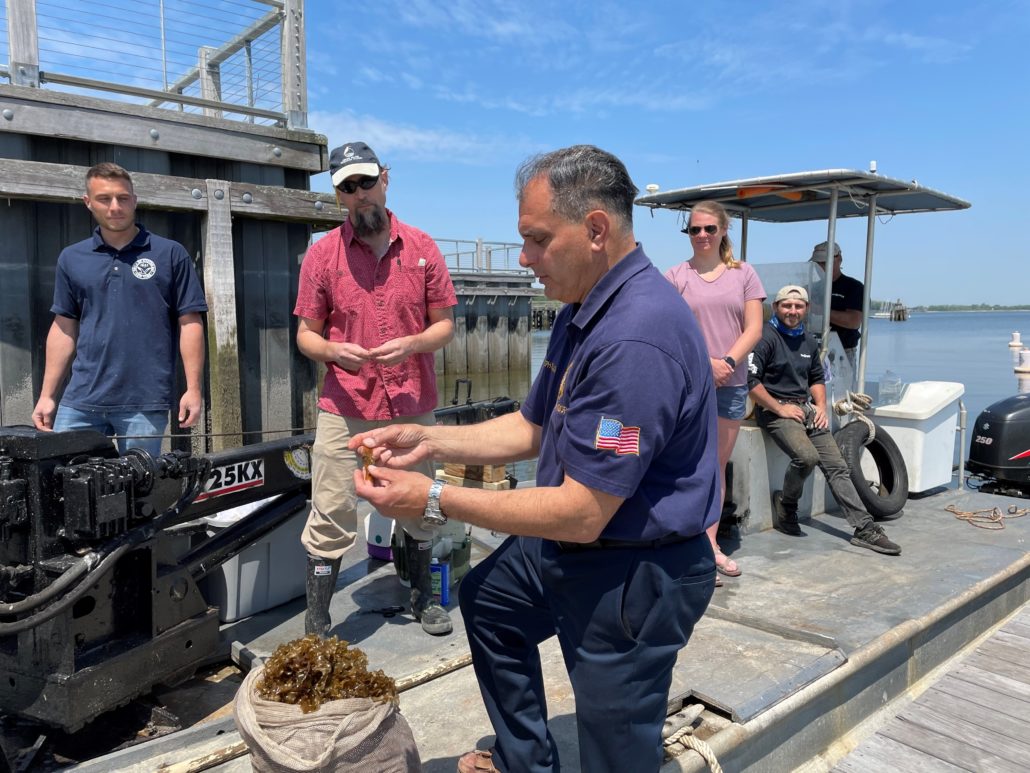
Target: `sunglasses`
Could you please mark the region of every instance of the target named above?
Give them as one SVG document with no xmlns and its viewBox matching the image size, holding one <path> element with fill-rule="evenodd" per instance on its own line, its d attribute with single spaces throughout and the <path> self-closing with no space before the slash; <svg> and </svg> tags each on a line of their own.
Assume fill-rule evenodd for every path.
<svg viewBox="0 0 1030 773">
<path fill-rule="evenodd" d="M 703 231 L 709 235 L 713 235 L 717 233 L 719 229 L 718 225 L 711 224 L 703 226 L 690 226 L 682 230 L 692 236 L 697 236 Z"/>
<path fill-rule="evenodd" d="M 359 187 L 364 190 L 370 190 L 376 185 L 379 180 L 379 176 L 374 177 L 364 177 L 356 181 L 348 180 L 343 181 L 338 187 L 340 191 L 348 195 L 354 194 Z"/>
</svg>

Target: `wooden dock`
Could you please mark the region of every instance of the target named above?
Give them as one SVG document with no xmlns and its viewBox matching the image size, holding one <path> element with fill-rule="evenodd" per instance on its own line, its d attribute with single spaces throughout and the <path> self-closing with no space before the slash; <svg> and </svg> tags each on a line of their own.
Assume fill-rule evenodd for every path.
<svg viewBox="0 0 1030 773">
<path fill-rule="evenodd" d="M 1030 606 L 1024 606 L 1002 628 L 992 635 L 901 713 L 832 769 L 839 773 L 870 773 L 884 771 L 1027 771 L 1030 767 Z"/>
</svg>

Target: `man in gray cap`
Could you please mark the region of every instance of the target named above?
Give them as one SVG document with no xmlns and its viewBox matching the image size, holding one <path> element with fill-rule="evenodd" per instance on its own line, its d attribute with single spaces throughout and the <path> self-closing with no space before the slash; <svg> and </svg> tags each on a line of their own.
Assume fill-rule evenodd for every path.
<svg viewBox="0 0 1030 773">
<path fill-rule="evenodd" d="M 756 415 L 757 423 L 791 459 L 785 474 L 782 491 L 774 492 L 775 528 L 790 536 L 802 536 L 797 512 L 805 481 L 817 464 L 821 468 L 837 502 L 854 531 L 851 543 L 883 554 L 898 555 L 902 551 L 863 508 L 850 476 L 849 470 L 829 429 L 823 368 L 819 359 L 818 345 L 804 327 L 809 298 L 805 289 L 797 285 L 785 285 L 776 295 L 773 303 L 774 313 L 753 353 L 748 383 L 751 397 L 758 408 Z"/>
<path fill-rule="evenodd" d="M 385 204 L 390 172 L 366 143 L 355 141 L 332 150 L 329 167 L 339 206 L 347 211 L 347 220 L 309 248 L 301 267 L 295 315 L 300 317 L 296 342 L 302 354 L 326 365 L 312 454 L 312 505 L 301 540 L 308 554 L 306 632 L 327 635 L 331 625 L 329 606 L 343 554 L 356 541 L 357 515 L 353 475 L 359 460 L 347 447 L 351 436 L 397 422 L 433 425 L 438 398 L 433 354 L 453 338 L 456 295 L 443 257 L 431 236 L 398 220 Z M 433 532 L 406 523 L 403 550 L 411 580 L 411 609 L 427 634 L 447 634 L 453 629 L 447 611 L 433 599 L 430 570 Z M 424 473 L 433 477 L 432 463 L 426 463 Z"/>
<path fill-rule="evenodd" d="M 831 331 L 836 332 L 852 366 L 856 364 L 856 354 L 861 335 L 860 329 L 863 323 L 863 305 L 864 287 L 862 282 L 843 274 L 841 269 L 842 255 L 839 245 L 834 241 L 833 252 L 830 323 Z M 810 261 L 821 268 L 825 276 L 828 251 L 828 242 L 824 241 L 814 246 Z"/>
</svg>

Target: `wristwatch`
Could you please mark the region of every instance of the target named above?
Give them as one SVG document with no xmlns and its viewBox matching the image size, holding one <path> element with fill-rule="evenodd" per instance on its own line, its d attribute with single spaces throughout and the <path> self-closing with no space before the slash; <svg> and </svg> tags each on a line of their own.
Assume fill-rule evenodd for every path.
<svg viewBox="0 0 1030 773">
<path fill-rule="evenodd" d="M 440 496 L 445 483 L 439 480 L 435 480 L 430 487 L 427 504 L 423 514 L 422 523 L 427 528 L 437 528 L 446 524 L 448 520 L 447 516 L 442 512 L 440 504 Z"/>
<path fill-rule="evenodd" d="M 722 358 L 732 369 L 736 368 L 737 364 L 733 357 L 729 355 L 727 355 Z"/>
</svg>

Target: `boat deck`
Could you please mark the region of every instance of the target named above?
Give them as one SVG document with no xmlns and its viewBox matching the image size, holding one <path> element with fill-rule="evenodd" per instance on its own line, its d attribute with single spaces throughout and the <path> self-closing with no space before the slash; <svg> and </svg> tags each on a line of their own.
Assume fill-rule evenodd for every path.
<svg viewBox="0 0 1030 773">
<path fill-rule="evenodd" d="M 859 745 L 852 729 L 911 691 L 917 683 L 983 633 L 1024 605 L 1030 597 L 1030 517 L 1008 519 L 1004 530 L 977 529 L 943 509 L 951 503 L 964 510 L 1027 505 L 1027 501 L 949 489 L 929 497 L 909 501 L 902 517 L 885 525 L 890 536 L 904 548 L 901 557 L 882 556 L 849 544 L 850 530 L 842 517 L 830 513 L 803 523 L 804 537 L 792 538 L 771 530 L 746 535 L 741 543 L 722 542 L 745 572 L 738 578 L 726 578 L 687 647 L 681 652 L 670 697 L 670 713 L 697 703 L 696 736 L 707 740 L 726 770 L 789 770 L 817 759 L 826 770 Z M 373 668 L 381 668 L 399 681 L 402 712 L 412 727 L 427 773 L 451 773 L 461 752 L 492 741 L 492 733 L 469 660 L 460 612 L 453 608 L 454 632 L 446 637 L 427 637 L 409 615 L 388 616 L 368 611 L 405 603 L 407 590 L 398 584 L 391 565 L 368 558 L 359 545 L 341 576 L 332 606 L 334 633 L 364 649 Z M 213 752 L 224 755 L 217 771 L 249 771 L 247 756 L 226 760 L 241 749 L 227 706 L 202 706 L 198 696 L 219 691 L 192 682 L 158 696 L 171 709 L 199 714 L 192 728 L 78 766 L 76 770 L 154 770 L 158 765 L 197 760 Z M 226 647 L 243 669 L 278 645 L 302 634 L 304 601 L 300 599 L 224 628 Z M 579 771 L 573 697 L 557 645 L 552 639 L 541 648 L 552 728 L 565 771 Z M 663 772 L 707 770 L 700 755 L 674 746 Z M 499 540 L 488 533 L 479 533 L 474 562 Z M 234 678 L 220 680 L 222 693 L 214 700 L 224 703 Z"/>
<path fill-rule="evenodd" d="M 1024 607 L 969 655 L 963 658 L 908 708 L 833 768 L 836 773 L 877 773 L 886 769 L 898 771 L 1026 771 L 1030 753 L 1030 608 Z"/>
</svg>

